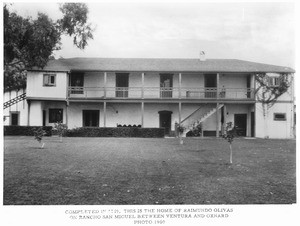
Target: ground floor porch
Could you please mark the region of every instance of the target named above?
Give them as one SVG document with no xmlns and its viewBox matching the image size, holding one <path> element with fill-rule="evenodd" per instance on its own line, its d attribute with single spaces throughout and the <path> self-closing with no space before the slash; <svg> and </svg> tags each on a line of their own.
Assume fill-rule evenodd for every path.
<svg viewBox="0 0 300 226">
<path fill-rule="evenodd" d="M 55 101 L 41 101 L 35 100 L 30 102 L 29 112 L 28 125 L 37 126 L 41 125 L 48 126 L 53 126 L 56 122 L 60 121 L 67 125 L 69 129 L 81 127 L 134 127 L 155 128 L 164 127 L 166 136 L 176 136 L 176 125 L 181 124 L 186 130 L 184 135 L 195 127 L 201 120 L 202 136 L 214 136 L 219 137 L 224 131 L 224 127 L 227 122 L 232 122 L 234 126 L 238 127 L 239 136 L 255 137 L 255 104 L 251 103 L 244 104 L 236 103 L 170 103 L 149 103 L 141 102 L 137 103 L 111 102 L 77 102 Z"/>
</svg>

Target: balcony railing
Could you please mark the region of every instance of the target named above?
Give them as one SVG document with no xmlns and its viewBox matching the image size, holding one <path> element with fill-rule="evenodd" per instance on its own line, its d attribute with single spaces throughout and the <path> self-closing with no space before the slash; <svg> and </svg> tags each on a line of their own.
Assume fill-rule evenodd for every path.
<svg viewBox="0 0 300 226">
<path fill-rule="evenodd" d="M 162 87 L 164 88 L 156 87 L 104 87 L 69 87 L 69 91 L 68 93 L 70 98 L 101 98 L 132 99 L 194 99 L 254 99 L 254 89 L 250 88 L 223 88 L 219 89 L 215 88 L 192 88 L 182 87 L 181 89 L 177 87 Z"/>
</svg>

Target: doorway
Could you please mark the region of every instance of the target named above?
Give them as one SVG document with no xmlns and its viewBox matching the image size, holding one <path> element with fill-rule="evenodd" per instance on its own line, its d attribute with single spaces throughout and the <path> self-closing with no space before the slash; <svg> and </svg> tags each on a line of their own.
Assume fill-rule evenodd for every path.
<svg viewBox="0 0 300 226">
<path fill-rule="evenodd" d="M 234 126 L 236 127 L 237 135 L 240 136 L 246 136 L 247 126 L 247 114 L 234 114 Z"/>
<path fill-rule="evenodd" d="M 99 114 L 100 116 L 99 110 L 83 110 L 83 127 L 99 127 Z"/>
<path fill-rule="evenodd" d="M 217 75 L 215 74 L 205 74 L 204 76 L 205 92 L 205 98 L 216 98 L 217 92 L 216 93 L 217 83 Z"/>
<path fill-rule="evenodd" d="M 255 135 L 255 116 L 254 112 L 251 112 L 251 120 L 250 118 L 251 124 L 251 137 L 254 137 Z"/>
<path fill-rule="evenodd" d="M 19 112 L 10 112 L 11 124 L 13 126 L 18 126 L 19 124 Z"/>
<path fill-rule="evenodd" d="M 71 73 L 70 78 L 70 84 L 72 88 L 71 93 L 72 94 L 83 94 L 84 92 L 83 88 L 84 86 L 84 73 Z"/>
<path fill-rule="evenodd" d="M 171 98 L 172 96 L 173 79 L 173 74 L 160 74 L 160 97 L 165 98 Z"/>
<path fill-rule="evenodd" d="M 43 122 L 42 121 L 44 127 L 45 125 L 46 127 L 46 110 L 43 110 L 43 120 L 42 118 Z"/>
<path fill-rule="evenodd" d="M 116 73 L 116 97 L 128 97 L 128 93 L 129 79 L 129 73 Z"/>
<path fill-rule="evenodd" d="M 171 116 L 172 112 L 170 111 L 161 111 L 157 112 L 159 113 L 159 127 L 162 128 L 162 126 L 165 130 L 165 135 L 170 135 L 171 129 Z"/>
</svg>

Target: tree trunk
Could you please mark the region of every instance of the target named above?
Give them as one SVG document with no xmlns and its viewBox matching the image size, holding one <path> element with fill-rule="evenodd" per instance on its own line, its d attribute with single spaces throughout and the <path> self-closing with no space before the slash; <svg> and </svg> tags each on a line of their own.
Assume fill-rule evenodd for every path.
<svg viewBox="0 0 300 226">
<path fill-rule="evenodd" d="M 232 164 L 232 145 L 230 143 L 230 164 Z"/>
<path fill-rule="evenodd" d="M 180 132 L 179 134 L 179 141 L 182 146 L 183 143 L 182 134 Z"/>
</svg>

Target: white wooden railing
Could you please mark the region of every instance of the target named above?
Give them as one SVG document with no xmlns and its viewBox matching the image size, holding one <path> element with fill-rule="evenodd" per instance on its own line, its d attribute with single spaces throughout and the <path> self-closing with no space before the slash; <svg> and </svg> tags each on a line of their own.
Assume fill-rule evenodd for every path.
<svg viewBox="0 0 300 226">
<path fill-rule="evenodd" d="M 162 88 L 158 87 L 94 87 L 69 87 L 68 94 L 70 98 L 120 98 L 126 99 L 130 98 L 159 99 L 254 99 L 254 89 L 250 88 L 223 88 L 219 89 L 215 88 L 202 88 L 180 87 L 182 88 L 174 87 L 169 88 L 165 87 Z"/>
</svg>

